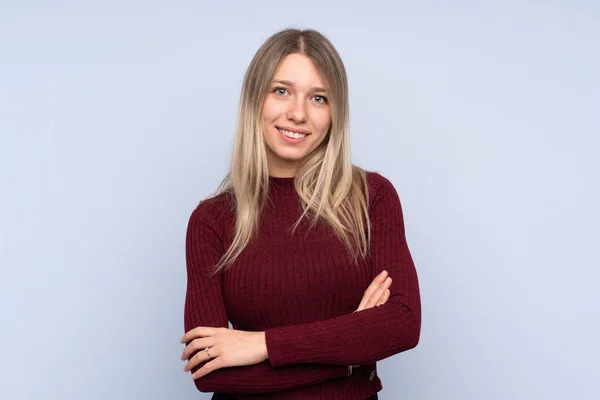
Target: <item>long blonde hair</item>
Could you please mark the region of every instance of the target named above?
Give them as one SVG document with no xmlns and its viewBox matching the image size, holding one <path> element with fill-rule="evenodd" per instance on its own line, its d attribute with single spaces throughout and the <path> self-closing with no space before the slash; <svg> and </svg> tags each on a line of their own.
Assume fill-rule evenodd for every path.
<svg viewBox="0 0 600 400">
<path fill-rule="evenodd" d="M 271 36 L 257 51 L 246 72 L 242 88 L 230 170 L 214 195 L 232 191 L 235 198 L 236 216 L 236 228 L 232 243 L 215 268 L 215 274 L 233 263 L 257 232 L 260 213 L 267 199 L 269 180 L 266 145 L 263 139 L 261 117 L 262 106 L 277 67 L 288 54 L 302 53 L 312 60 L 327 86 L 332 117 L 330 129 L 320 146 L 303 160 L 293 182 L 301 201 L 304 212 L 293 227 L 295 229 L 304 217 L 311 216 L 311 228 L 320 220 L 325 221 L 343 242 L 355 260 L 367 257 L 369 252 L 370 230 L 368 211 L 368 188 L 365 171 L 350 162 L 348 85 L 345 68 L 340 56 L 330 41 L 320 33 L 314 30 L 286 29 Z"/>
</svg>

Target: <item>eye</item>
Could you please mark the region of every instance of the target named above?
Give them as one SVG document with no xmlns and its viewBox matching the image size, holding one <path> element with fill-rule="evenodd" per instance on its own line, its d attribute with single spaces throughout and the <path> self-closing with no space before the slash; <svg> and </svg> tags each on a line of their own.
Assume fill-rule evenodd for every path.
<svg viewBox="0 0 600 400">
<path fill-rule="evenodd" d="M 327 103 L 327 99 L 325 97 L 321 96 L 314 96 L 313 98 L 315 101 L 316 102 L 320 104 L 324 104 Z"/>
<path fill-rule="evenodd" d="M 283 96 L 287 94 L 287 89 L 280 87 L 276 87 L 278 88 L 274 88 L 273 91 L 275 93 L 278 95 Z"/>
</svg>

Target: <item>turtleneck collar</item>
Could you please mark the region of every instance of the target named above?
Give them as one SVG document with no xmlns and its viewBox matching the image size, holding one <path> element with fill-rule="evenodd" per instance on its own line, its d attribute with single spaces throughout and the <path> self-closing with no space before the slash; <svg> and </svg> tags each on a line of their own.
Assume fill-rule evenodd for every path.
<svg viewBox="0 0 600 400">
<path fill-rule="evenodd" d="M 294 177 L 277 177 L 269 176 L 269 190 L 276 193 L 283 193 L 294 194 L 296 193 L 294 185 Z"/>
</svg>

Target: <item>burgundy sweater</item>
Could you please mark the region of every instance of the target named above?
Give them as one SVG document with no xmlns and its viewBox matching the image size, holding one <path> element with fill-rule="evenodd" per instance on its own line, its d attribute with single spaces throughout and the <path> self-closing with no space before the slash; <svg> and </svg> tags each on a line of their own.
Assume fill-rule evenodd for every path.
<svg viewBox="0 0 600 400">
<path fill-rule="evenodd" d="M 235 225 L 234 198 L 227 193 L 202 201 L 191 215 L 187 231 L 186 252 L 188 279 L 185 306 L 185 332 L 197 326 L 227 327 L 230 320 L 234 329 L 249 331 L 265 331 L 269 360 L 250 366 L 222 368 L 194 381 L 199 391 L 231 393 L 238 399 L 366 399 L 382 389 L 375 362 L 417 346 L 420 337 L 421 315 L 418 279 L 405 237 L 402 209 L 397 193 L 390 181 L 377 173 L 367 173 L 370 194 L 371 248 L 370 257 L 355 264 L 342 242 L 324 222 L 309 230 L 309 220 L 303 220 L 292 236 L 290 228 L 300 216 L 302 209 L 291 178 L 269 178 L 269 201 L 261 215 L 259 232 L 228 270 L 211 278 L 209 275 L 232 241 Z M 365 291 L 376 275 L 385 268 L 393 279 L 390 298 L 384 305 L 354 313 Z"/>
</svg>

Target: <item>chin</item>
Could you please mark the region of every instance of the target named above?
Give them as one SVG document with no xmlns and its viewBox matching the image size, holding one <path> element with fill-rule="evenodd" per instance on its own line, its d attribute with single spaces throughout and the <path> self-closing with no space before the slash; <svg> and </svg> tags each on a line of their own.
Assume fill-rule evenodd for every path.
<svg viewBox="0 0 600 400">
<path fill-rule="evenodd" d="M 295 153 L 283 152 L 275 152 L 276 156 L 281 159 L 285 161 L 293 162 L 297 162 L 301 161 L 308 155 L 303 152 L 304 153 L 293 152 Z"/>
</svg>

